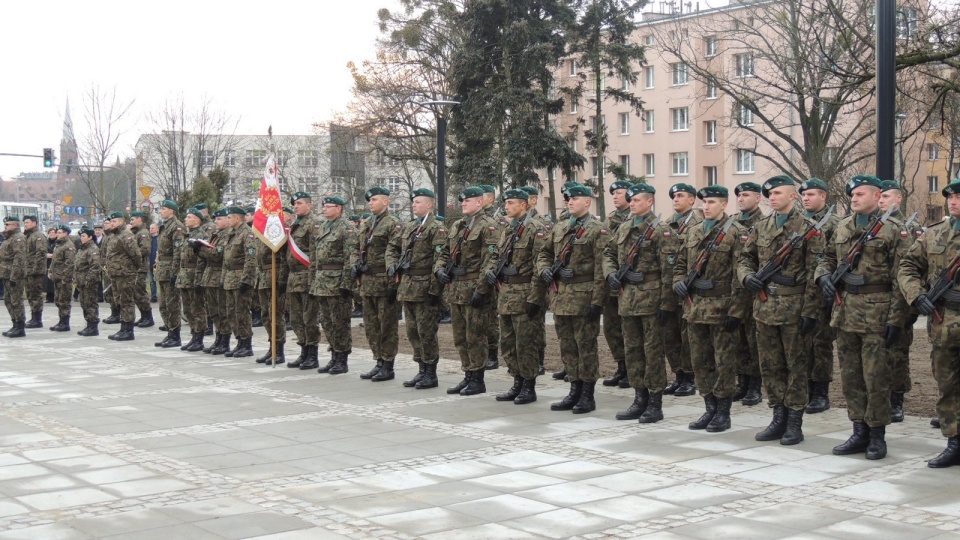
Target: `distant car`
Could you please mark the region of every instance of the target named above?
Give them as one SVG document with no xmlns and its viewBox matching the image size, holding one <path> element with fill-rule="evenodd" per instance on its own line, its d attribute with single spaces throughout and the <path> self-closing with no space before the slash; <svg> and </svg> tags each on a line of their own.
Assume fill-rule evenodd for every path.
<svg viewBox="0 0 960 540">
<path fill-rule="evenodd" d="M 69 227 L 73 230 L 77 230 L 84 224 L 79 221 L 71 221 L 68 223 L 68 227 Z"/>
</svg>

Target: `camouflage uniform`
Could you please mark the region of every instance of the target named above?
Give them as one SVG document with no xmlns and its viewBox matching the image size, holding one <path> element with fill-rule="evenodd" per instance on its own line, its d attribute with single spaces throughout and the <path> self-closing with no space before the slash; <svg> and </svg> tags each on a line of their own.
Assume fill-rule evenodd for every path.
<svg viewBox="0 0 960 540">
<path fill-rule="evenodd" d="M 57 240 L 49 272 L 50 278 L 54 285 L 54 302 L 58 309 L 58 314 L 61 320 L 69 318 L 71 313 L 76 249 L 72 240 L 68 237 Z"/>
<path fill-rule="evenodd" d="M 602 323 L 604 336 L 612 355 L 618 366 L 625 365 L 625 353 L 624 332 L 622 328 L 619 305 L 620 291 L 610 291 L 604 304 Z M 612 211 L 607 217 L 604 226 L 612 235 L 605 237 L 609 241 L 613 234 L 624 221 L 631 218 L 629 207 L 625 209 Z"/>
<path fill-rule="evenodd" d="M 485 332 L 487 339 L 488 360 L 485 366 L 492 368 L 498 367 L 497 355 L 500 342 L 500 329 L 497 312 L 497 301 L 498 291 L 494 288 L 491 292 L 491 296 L 482 308 L 486 328 Z M 497 238 L 499 238 L 499 234 L 506 226 L 506 222 L 498 207 L 492 206 L 483 210 L 483 211 L 494 223 L 497 228 Z"/>
<path fill-rule="evenodd" d="M 119 306 L 113 285 L 111 280 L 105 269 L 105 262 L 108 248 L 111 241 L 116 238 L 110 231 L 105 228 L 99 248 L 99 261 L 104 265 L 101 269 L 101 274 L 103 285 L 103 293 L 104 301 L 110 306 L 111 312 L 111 316 L 104 322 L 111 323 L 115 323 L 119 322 Z M 115 320 L 111 320 L 114 316 Z"/>
<path fill-rule="evenodd" d="M 757 333 L 757 325 L 752 313 L 753 305 L 748 303 L 746 317 L 738 330 L 740 350 L 738 357 L 739 363 L 737 367 L 737 374 L 752 377 L 761 377 L 760 357 L 758 352 Z M 752 233 L 757 223 L 765 217 L 759 207 L 751 212 L 738 214 L 737 219 L 740 225 L 747 229 L 748 234 Z"/>
<path fill-rule="evenodd" d="M 202 287 L 202 279 L 205 263 L 205 259 L 198 257 L 199 248 L 196 253 L 185 239 L 179 250 L 179 270 L 177 276 L 177 287 L 180 292 L 184 315 L 190 327 L 191 335 L 202 334 L 206 332 L 208 322 L 207 315 L 202 299 L 204 294 L 201 289 L 198 293 L 197 289 Z M 187 229 L 187 238 L 197 240 L 208 240 L 201 226 L 193 229 Z"/>
<path fill-rule="evenodd" d="M 689 339 L 687 333 L 687 322 L 682 318 L 683 304 L 675 295 L 668 295 L 664 300 L 665 311 L 672 312 L 672 316 L 667 317 L 661 327 L 661 334 L 663 341 L 663 349 L 671 370 L 679 378 L 681 374 L 693 374 L 693 367 L 690 355 Z M 665 265 L 664 271 L 665 279 L 671 280 L 678 255 L 682 251 L 685 233 L 703 220 L 702 212 L 698 210 L 691 210 L 684 214 L 674 214 L 673 218 L 666 224 L 669 230 L 665 231 L 663 236 L 665 241 L 661 243 L 661 252 Z M 684 227 L 684 222 L 689 217 L 689 220 Z"/>
<path fill-rule="evenodd" d="M 99 248 L 92 240 L 86 244 L 82 244 L 76 255 L 74 263 L 74 281 L 79 293 L 79 299 L 84 318 L 89 323 L 99 322 L 99 305 L 97 301 L 97 294 L 100 281 L 101 268 Z"/>
<path fill-rule="evenodd" d="M 891 363 L 891 392 L 899 394 L 910 392 L 912 388 L 912 382 L 910 374 L 910 362 L 909 353 L 913 340 L 913 326 L 918 314 L 912 308 L 907 323 L 896 342 L 890 347 Z M 904 251 L 908 251 L 913 244 L 923 233 L 923 229 L 914 222 L 907 228 L 905 224 L 900 233 L 901 237 L 907 245 Z M 895 212 L 890 216 L 906 224 L 906 220 L 901 216 L 900 212 Z M 902 395 L 898 397 L 902 403 Z M 899 259 L 896 266 L 899 266 Z"/>
<path fill-rule="evenodd" d="M 903 327 L 908 309 L 897 283 L 895 262 L 908 245 L 899 235 L 903 224 L 891 218 L 864 248 L 859 263 L 849 274 L 865 278 L 865 282 L 855 294 L 852 285 L 841 284 L 837 288 L 843 304 L 833 306 L 831 326 L 838 330 L 837 348 L 839 354 L 843 391 L 847 404 L 850 421 L 865 423 L 870 428 L 887 426 L 891 421 L 889 350 L 883 347 L 885 325 Z M 851 215 L 840 221 L 835 232 L 832 245 L 826 247 L 823 259 L 817 267 L 816 278 L 830 275 L 836 269 L 838 261 L 843 258 L 866 229 L 866 220 L 858 224 L 858 215 Z"/>
<path fill-rule="evenodd" d="M 298 346 L 307 347 L 318 345 L 320 339 L 319 302 L 310 296 L 310 288 L 316 273 L 314 262 L 312 258 L 309 267 L 300 262 L 293 254 L 292 241 L 304 254 L 310 255 L 316 237 L 320 234 L 323 223 L 311 213 L 298 218 L 290 228 L 289 239 L 286 247 L 284 260 L 287 268 L 286 295 L 291 325 L 296 337 Z M 289 367 L 297 367 L 294 362 Z"/>
<path fill-rule="evenodd" d="M 223 247 L 222 281 L 226 299 L 226 315 L 227 323 L 238 341 L 252 338 L 252 325 L 250 305 L 251 294 L 256 280 L 256 240 L 254 234 L 248 225 L 241 223 L 238 227 L 225 229 L 228 233 L 228 237 Z"/>
<path fill-rule="evenodd" d="M 547 309 L 542 309 L 538 315 L 539 324 L 537 325 L 538 331 L 533 342 L 536 348 L 539 352 L 539 365 L 543 367 L 546 342 L 546 330 L 545 321 Z M 535 208 L 530 208 L 531 221 L 537 221 L 542 225 L 545 236 L 549 238 L 552 233 L 554 225 L 549 215 L 543 214 L 539 214 Z"/>
<path fill-rule="evenodd" d="M 829 325 L 832 311 L 832 302 L 822 302 L 817 314 L 817 324 L 812 332 L 803 338 L 803 348 L 804 362 L 809 368 L 809 376 L 812 392 L 821 392 L 826 399 L 828 384 L 833 381 L 834 359 L 834 342 L 836 338 L 836 331 Z M 833 213 L 822 229 L 822 241 L 824 246 L 832 246 L 832 240 L 840 217 Z M 815 222 L 820 221 L 829 209 L 825 207 L 816 213 L 804 212 L 805 216 Z"/>
<path fill-rule="evenodd" d="M 14 327 L 25 324 L 24 294 L 24 286 L 27 275 L 27 260 L 26 241 L 22 232 L 18 229 L 9 232 L 4 231 L 4 239 L 0 246 L 0 281 L 4 281 L 4 302 Z"/>
<path fill-rule="evenodd" d="M 314 242 L 310 253 L 311 271 L 315 276 L 310 287 L 309 293 L 319 305 L 320 320 L 322 328 L 326 333 L 332 352 L 338 353 L 344 357 L 352 351 L 352 336 L 350 328 L 350 322 L 352 310 L 352 284 L 350 278 L 350 259 L 356 246 L 356 233 L 352 225 L 342 215 L 335 219 L 315 226 Z"/>
<path fill-rule="evenodd" d="M 355 251 L 351 256 L 351 268 L 358 262 L 361 251 L 365 249 L 367 270 L 357 277 L 359 283 L 358 291 L 362 298 L 364 329 L 374 360 L 393 363 L 398 349 L 398 322 L 401 306 L 396 300 L 388 301 L 387 290 L 395 288 L 394 280 L 387 276 L 386 252 L 392 239 L 400 234 L 403 226 L 399 219 L 387 210 L 380 215 L 374 215 L 362 222 L 357 234 L 358 244 Z"/>
<path fill-rule="evenodd" d="M 169 219 L 159 223 L 158 245 L 154 272 L 158 287 L 159 310 L 165 326 L 170 332 L 181 327 L 181 305 L 179 292 L 174 282 L 179 272 L 179 262 L 178 251 L 184 240 L 185 226 L 174 216 Z"/>
<path fill-rule="evenodd" d="M 142 317 L 151 312 L 150 296 L 147 290 L 147 277 L 149 265 L 149 258 L 152 247 L 152 238 L 149 231 L 149 224 L 144 221 L 142 225 L 138 227 L 131 227 L 131 231 L 134 235 L 138 244 L 142 257 L 141 266 L 141 270 L 136 277 L 134 285 L 134 297 L 135 303 Z"/>
<path fill-rule="evenodd" d="M 125 227 L 114 228 L 106 233 L 113 237 L 109 241 L 106 253 L 103 259 L 106 271 L 110 278 L 119 307 L 121 322 L 131 325 L 135 319 L 134 283 L 140 270 L 141 254 L 135 236 Z"/>
<path fill-rule="evenodd" d="M 25 268 L 25 277 L 22 281 L 25 288 L 27 299 L 32 314 L 40 314 L 43 308 L 44 298 L 44 281 L 47 271 L 48 240 L 38 225 L 31 229 L 23 231 L 23 235 L 26 249 Z"/>
<path fill-rule="evenodd" d="M 229 227 L 219 230 L 214 227 L 214 231 L 210 237 L 210 242 L 214 247 L 201 247 L 198 253 L 199 257 L 204 260 L 203 271 L 200 281 L 204 288 L 204 301 L 208 314 L 213 320 L 217 336 L 222 340 L 224 336 L 229 336 L 232 332 L 227 315 L 226 306 L 226 291 L 222 288 L 223 280 L 223 252 L 232 231 Z"/>
</svg>

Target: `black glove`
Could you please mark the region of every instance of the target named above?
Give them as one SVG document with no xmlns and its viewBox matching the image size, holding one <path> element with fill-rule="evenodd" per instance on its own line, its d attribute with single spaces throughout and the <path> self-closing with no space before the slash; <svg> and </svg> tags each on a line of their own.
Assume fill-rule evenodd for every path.
<svg viewBox="0 0 960 540">
<path fill-rule="evenodd" d="M 744 280 L 744 286 L 751 291 L 759 293 L 763 290 L 764 286 L 762 281 L 756 277 L 756 274 L 749 274 Z"/>
<path fill-rule="evenodd" d="M 909 327 L 912 327 L 917 321 L 919 317 L 919 314 L 915 313 L 910 313 L 907 318 L 906 322 Z"/>
<path fill-rule="evenodd" d="M 480 292 L 474 291 L 472 295 L 470 303 L 471 307 L 476 308 L 480 308 L 484 303 L 486 299 L 486 296 Z"/>
<path fill-rule="evenodd" d="M 802 317 L 800 324 L 800 335 L 805 336 L 814 330 L 817 322 L 817 318 L 807 317 Z"/>
<path fill-rule="evenodd" d="M 386 273 L 388 277 L 395 277 L 397 268 L 396 264 L 395 264 L 388 266 Z"/>
<path fill-rule="evenodd" d="M 611 274 L 607 276 L 607 283 L 610 289 L 615 291 L 621 289 L 622 285 L 619 279 L 617 278 L 615 273 L 611 273 Z"/>
<path fill-rule="evenodd" d="M 485 274 L 485 278 L 488 284 L 493 285 L 495 284 L 497 280 L 497 275 L 492 271 L 490 271 Z"/>
<path fill-rule="evenodd" d="M 242 293 L 246 293 L 252 289 L 251 285 L 247 283 L 241 283 L 240 286 L 240 290 Z"/>
<path fill-rule="evenodd" d="M 451 278 L 444 269 L 440 269 L 435 273 L 438 279 L 443 286 L 451 282 Z"/>
<path fill-rule="evenodd" d="M 359 274 L 356 266 L 352 266 L 350 270 L 350 275 L 351 279 L 355 280 Z"/>
<path fill-rule="evenodd" d="M 603 309 L 602 306 L 594 305 L 590 305 L 587 314 L 587 318 L 589 322 L 596 322 L 600 320 Z"/>
<path fill-rule="evenodd" d="M 896 342 L 900 335 L 901 331 L 900 327 L 895 326 L 893 325 L 887 324 L 885 328 L 883 333 L 884 343 L 884 348 L 888 349 Z"/>
<path fill-rule="evenodd" d="M 917 297 L 913 304 L 913 305 L 922 315 L 929 316 L 933 314 L 935 310 L 935 306 L 925 294 L 921 294 L 921 295 Z"/>
<path fill-rule="evenodd" d="M 194 288 L 195 293 L 200 294 L 204 293 L 203 292 L 203 286 L 199 285 L 196 285 Z"/>
<path fill-rule="evenodd" d="M 820 287 L 824 295 L 829 299 L 833 299 L 837 291 L 836 288 L 832 282 L 829 275 L 825 275 L 820 277 L 817 281 L 817 283 Z"/>
<path fill-rule="evenodd" d="M 429 294 L 428 295 L 428 301 L 431 306 L 436 306 L 440 304 L 440 296 Z"/>
<path fill-rule="evenodd" d="M 11 281 L 9 280 L 5 282 L 5 286 L 9 286 L 11 288 L 16 288 L 17 286 L 17 282 Z"/>
<path fill-rule="evenodd" d="M 674 284 L 673 290 L 678 297 L 682 298 L 687 296 L 688 290 L 686 285 L 684 281 L 681 281 Z"/>
<path fill-rule="evenodd" d="M 388 293 L 386 295 L 387 299 L 387 303 L 393 305 L 397 300 L 397 293 L 398 293 L 397 289 L 392 288 L 388 288 L 386 292 Z"/>
<path fill-rule="evenodd" d="M 287 285 L 284 283 L 278 283 L 277 286 L 277 294 L 281 294 L 285 293 L 287 289 Z"/>
<path fill-rule="evenodd" d="M 549 284 L 553 283 L 554 279 L 553 272 L 549 269 L 544 269 L 541 274 L 541 278 L 545 283 Z"/>
<path fill-rule="evenodd" d="M 341 298 L 346 299 L 350 298 L 352 296 L 352 292 L 350 289 L 344 288 L 340 288 L 339 290 L 339 294 Z"/>
<path fill-rule="evenodd" d="M 725 317 L 723 324 L 723 330 L 726 332 L 734 332 L 740 325 L 741 319 L 729 315 Z"/>
<path fill-rule="evenodd" d="M 171 286 L 176 286 L 177 278 L 176 276 L 172 276 L 169 280 L 170 287 Z"/>
<path fill-rule="evenodd" d="M 656 319 L 659 325 L 665 325 L 674 315 L 673 311 L 664 310 L 660 309 L 656 315 Z"/>
<path fill-rule="evenodd" d="M 539 315 L 541 308 L 539 305 L 532 303 L 528 302 L 526 305 L 526 313 L 529 319 L 534 319 Z"/>
<path fill-rule="evenodd" d="M 194 252 L 194 253 L 198 253 L 203 246 L 199 242 L 193 241 L 195 242 L 189 242 L 190 246 Z"/>
</svg>

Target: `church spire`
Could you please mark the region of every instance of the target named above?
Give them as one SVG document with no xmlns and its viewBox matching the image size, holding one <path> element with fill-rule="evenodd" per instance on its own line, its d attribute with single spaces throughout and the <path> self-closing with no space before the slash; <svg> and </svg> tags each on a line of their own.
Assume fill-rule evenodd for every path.
<svg viewBox="0 0 960 540">
<path fill-rule="evenodd" d="M 76 144 L 75 140 L 72 121 L 70 113 L 69 101 L 69 97 L 67 97 L 66 102 L 62 139 L 62 143 L 68 143 Z"/>
</svg>

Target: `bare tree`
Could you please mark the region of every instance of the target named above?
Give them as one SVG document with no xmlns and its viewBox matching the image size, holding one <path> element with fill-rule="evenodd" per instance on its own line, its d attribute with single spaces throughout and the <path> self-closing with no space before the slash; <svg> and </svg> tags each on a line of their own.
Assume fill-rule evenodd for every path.
<svg viewBox="0 0 960 540">
<path fill-rule="evenodd" d="M 119 160 L 118 142 L 124 135 L 133 100 L 128 101 L 118 96 L 115 87 L 108 90 L 103 89 L 97 85 L 92 85 L 83 94 L 83 124 L 78 141 L 78 185 L 77 194 L 83 193 L 99 215 L 104 215 L 110 210 L 123 208 L 129 199 L 130 190 L 118 190 L 111 179 L 110 170 L 120 170 L 119 167 L 109 165 L 110 161 Z"/>
</svg>

